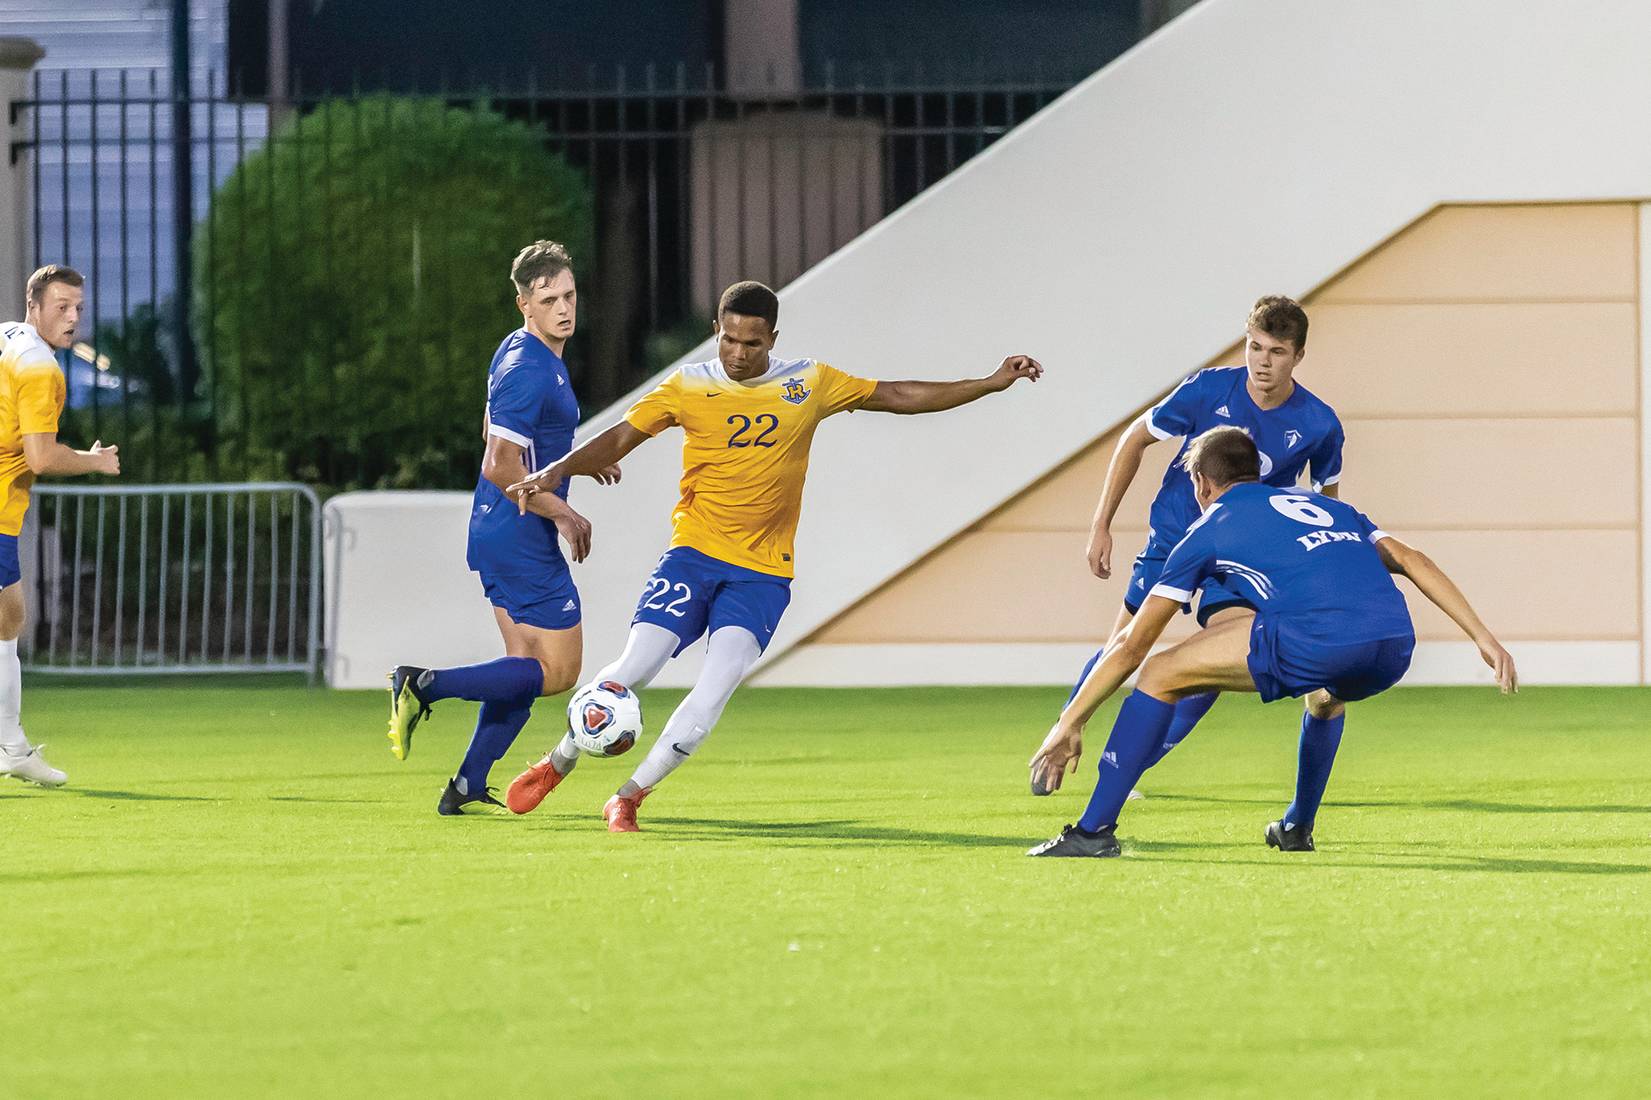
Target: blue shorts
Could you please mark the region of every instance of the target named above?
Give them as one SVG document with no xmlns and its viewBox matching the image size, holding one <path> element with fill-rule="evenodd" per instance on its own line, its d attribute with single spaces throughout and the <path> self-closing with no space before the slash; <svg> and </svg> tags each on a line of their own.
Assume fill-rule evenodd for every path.
<svg viewBox="0 0 1651 1100">
<path fill-rule="evenodd" d="M 1342 702 L 1353 702 L 1376 695 L 1397 683 L 1409 668 L 1415 644 L 1414 635 L 1327 645 L 1319 637 L 1294 631 L 1287 622 L 1258 613 L 1251 634 L 1248 668 L 1264 703 L 1288 696 L 1297 697 L 1322 688 Z"/>
<path fill-rule="evenodd" d="M 653 624 L 672 631 L 681 640 L 675 653 L 679 654 L 703 634 L 728 626 L 744 627 L 755 636 L 761 648 L 766 649 L 790 600 L 791 580 L 726 563 L 685 546 L 670 549 L 661 559 L 645 587 L 632 622 Z"/>
<path fill-rule="evenodd" d="M 18 536 L 12 535 L 0 534 L 0 588 L 8 587 L 20 581 L 21 575 L 18 542 Z"/>
<path fill-rule="evenodd" d="M 1164 546 L 1156 540 L 1149 540 L 1148 544 L 1136 558 L 1124 599 L 1124 606 L 1132 616 L 1138 613 L 1141 605 L 1157 583 L 1172 547 Z M 1228 607 L 1239 606 L 1254 608 L 1252 603 L 1213 578 L 1204 581 L 1200 587 L 1197 620 L 1202 627 L 1213 614 Z M 1191 605 L 1183 605 L 1183 613 L 1192 611 Z"/>
<path fill-rule="evenodd" d="M 492 605 L 504 611 L 514 623 L 558 631 L 569 629 L 581 623 L 581 606 L 578 592 L 566 567 L 532 576 L 498 576 L 485 573 L 479 574 L 487 598 Z"/>
</svg>

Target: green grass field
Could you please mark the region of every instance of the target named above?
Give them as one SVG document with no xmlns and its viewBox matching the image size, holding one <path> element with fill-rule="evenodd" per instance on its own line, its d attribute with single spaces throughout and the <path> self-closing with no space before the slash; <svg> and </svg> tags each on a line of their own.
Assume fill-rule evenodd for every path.
<svg viewBox="0 0 1651 1100">
<path fill-rule="evenodd" d="M 1119 861 L 1038 861 L 1021 853 L 1080 812 L 1111 712 L 1096 720 L 1081 776 L 1051 800 L 1026 795 L 1024 764 L 1060 697 L 1056 690 L 745 691 L 702 753 L 644 805 L 642 835 L 609 836 L 597 812 L 629 764 L 590 760 L 535 814 L 519 819 L 438 819 L 433 805 L 467 738 L 473 707 L 444 703 L 403 765 L 384 748 L 381 694 L 331 694 L 273 681 L 68 685 L 34 680 L 25 689 L 25 724 L 72 780 L 64 791 L 0 785 L 6 963 L 0 974 L 5 1042 L 0 1094 L 20 1096 L 563 1096 L 1456 1095 L 1644 1096 L 1651 1060 L 1651 691 L 1531 689 L 1509 701 L 1488 690 L 1402 690 L 1353 710 L 1312 855 L 1283 856 L 1262 846 L 1261 829 L 1290 800 L 1297 718 L 1292 707 L 1230 698 L 1143 784 L 1150 797 L 1127 808 Z M 495 773 L 500 785 L 548 743 L 557 709 L 549 706 Z M 656 725 L 675 695 L 654 691 L 646 700 Z"/>
</svg>

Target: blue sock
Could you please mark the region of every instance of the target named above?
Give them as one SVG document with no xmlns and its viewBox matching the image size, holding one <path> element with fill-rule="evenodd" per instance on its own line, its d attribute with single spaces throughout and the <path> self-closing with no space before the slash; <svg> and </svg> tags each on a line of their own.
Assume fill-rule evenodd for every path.
<svg viewBox="0 0 1651 1100">
<path fill-rule="evenodd" d="M 448 669 L 430 670 L 416 685 L 418 694 L 426 702 L 457 698 L 480 702 L 534 699 L 541 693 L 543 679 L 542 670 L 538 660 L 528 657 L 503 657 L 485 663 Z"/>
<path fill-rule="evenodd" d="M 1090 657 L 1083 668 L 1065 703 L 1070 704 L 1093 669 L 1103 657 L 1105 652 L 1103 648 Z"/>
<path fill-rule="evenodd" d="M 1092 832 L 1116 823 L 1129 792 L 1145 769 L 1146 761 L 1156 747 L 1162 743 L 1175 713 L 1175 707 L 1136 690 L 1124 700 L 1101 757 L 1098 783 L 1086 809 L 1078 823 L 1079 827 Z"/>
<path fill-rule="evenodd" d="M 1282 819 L 1287 827 L 1293 826 L 1311 830 L 1328 781 L 1343 732 L 1345 713 L 1333 719 L 1320 719 L 1304 713 L 1302 722 L 1298 761 L 1298 773 L 1295 797 Z"/>
<path fill-rule="evenodd" d="M 472 740 L 458 771 L 457 778 L 461 794 L 470 795 L 485 791 L 490 770 L 494 763 L 504 755 L 528 720 L 532 705 L 532 697 L 507 702 L 491 701 L 483 703 Z"/>
<path fill-rule="evenodd" d="M 1175 705 L 1174 716 L 1162 742 L 1154 750 L 1147 760 L 1146 767 L 1150 768 L 1156 764 L 1187 736 L 1214 704 L 1220 693 L 1209 692 L 1180 699 Z"/>
</svg>

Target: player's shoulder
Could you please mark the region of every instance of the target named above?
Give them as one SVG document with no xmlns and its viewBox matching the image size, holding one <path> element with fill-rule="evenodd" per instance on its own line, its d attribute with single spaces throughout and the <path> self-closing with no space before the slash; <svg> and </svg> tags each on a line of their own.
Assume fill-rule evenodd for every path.
<svg viewBox="0 0 1651 1100">
<path fill-rule="evenodd" d="M 1295 389 L 1300 396 L 1303 410 L 1309 414 L 1329 424 L 1340 425 L 1339 417 L 1332 406 L 1309 388 L 1298 382 Z"/>
<path fill-rule="evenodd" d="M 11 322 L 0 326 L 0 359 L 8 368 L 18 370 L 34 368 L 61 370 L 52 349 L 29 324 L 22 322 Z"/>
</svg>

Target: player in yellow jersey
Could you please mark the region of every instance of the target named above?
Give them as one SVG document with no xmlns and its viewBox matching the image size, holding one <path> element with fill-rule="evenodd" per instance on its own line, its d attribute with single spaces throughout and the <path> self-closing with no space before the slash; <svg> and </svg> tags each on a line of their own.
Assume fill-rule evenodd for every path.
<svg viewBox="0 0 1651 1100">
<path fill-rule="evenodd" d="M 1027 356 L 1011 356 L 986 378 L 947 382 L 867 380 L 810 359 L 781 359 L 770 354 L 777 339 L 778 300 L 772 289 L 744 281 L 727 289 L 718 304 L 718 359 L 681 367 L 628 411 L 624 420 L 508 490 L 523 508 L 531 494 L 552 490 L 568 477 L 602 470 L 668 427 L 681 426 L 685 436 L 680 500 L 673 514 L 673 539 L 642 594 L 623 654 L 594 678 L 636 688 L 646 685 L 674 655 L 708 632 L 706 663 L 694 687 L 672 715 L 645 760 L 603 808 L 610 832 L 636 832 L 636 808 L 654 787 L 698 748 L 718 720 L 729 698 L 769 642 L 790 599 L 794 542 L 812 438 L 821 420 L 852 409 L 910 414 L 949 410 L 1042 374 L 1041 365 Z M 569 736 L 512 784 L 506 803 L 518 813 L 532 809 L 559 783 L 576 751 Z"/>
<path fill-rule="evenodd" d="M 39 746 L 29 745 L 20 722 L 21 678 L 17 643 L 25 623 L 25 606 L 17 542 L 29 503 L 29 491 L 36 475 L 119 474 L 118 449 L 95 443 L 89 451 L 76 451 L 57 441 L 58 422 L 66 400 L 66 382 L 54 352 L 71 346 L 82 312 L 84 280 L 75 270 L 53 264 L 35 271 L 26 283 L 26 320 L 0 325 L 0 773 L 50 787 L 63 786 L 68 776 L 45 762 Z"/>
</svg>

